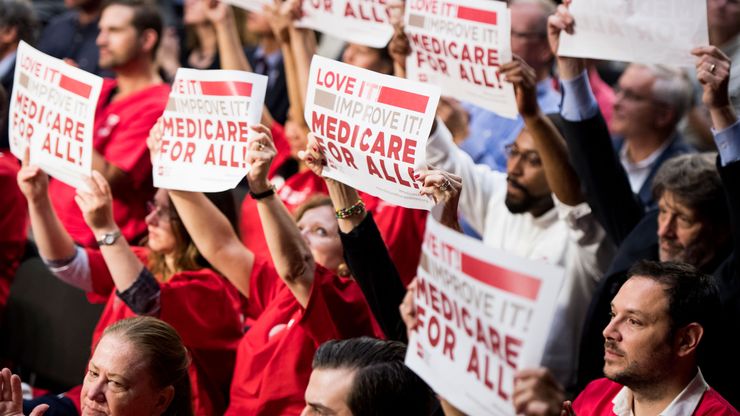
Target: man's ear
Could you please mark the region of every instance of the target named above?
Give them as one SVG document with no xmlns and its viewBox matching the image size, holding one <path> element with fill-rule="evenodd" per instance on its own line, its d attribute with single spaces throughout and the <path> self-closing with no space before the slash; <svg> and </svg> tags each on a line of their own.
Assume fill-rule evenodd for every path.
<svg viewBox="0 0 740 416">
<path fill-rule="evenodd" d="M 141 43 L 142 51 L 149 54 L 154 54 L 154 48 L 158 43 L 159 37 L 154 29 L 145 29 L 141 34 L 139 38 Z"/>
<path fill-rule="evenodd" d="M 656 105 L 660 105 L 661 107 L 657 113 L 655 120 L 655 125 L 660 128 L 663 129 L 670 126 L 675 126 L 680 120 L 675 119 L 677 115 L 675 109 L 663 104 L 654 104 Z"/>
<path fill-rule="evenodd" d="M 171 403 L 174 398 L 175 392 L 175 387 L 171 385 L 161 390 L 158 397 L 155 410 L 155 414 L 161 415 L 165 412 Z"/>
<path fill-rule="evenodd" d="M 703 336 L 703 327 L 697 323 L 690 323 L 677 331 L 675 336 L 676 352 L 679 357 L 684 357 L 695 352 Z"/>
</svg>

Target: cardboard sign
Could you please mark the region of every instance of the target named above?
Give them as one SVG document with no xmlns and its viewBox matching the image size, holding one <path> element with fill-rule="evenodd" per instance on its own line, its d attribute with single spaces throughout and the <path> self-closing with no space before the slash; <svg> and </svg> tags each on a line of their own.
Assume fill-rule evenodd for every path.
<svg viewBox="0 0 740 416">
<path fill-rule="evenodd" d="M 527 366 L 536 366 L 540 363 L 556 305 L 558 293 L 564 277 L 564 269 L 541 262 L 517 258 L 508 253 L 493 249 L 469 237 L 446 228 L 429 216 L 418 273 L 415 300 L 418 319 L 418 326 L 411 334 L 405 363 L 431 386 L 433 390 L 463 412 L 470 415 L 514 415 L 512 401 L 514 375 L 517 369 Z"/>
<path fill-rule="evenodd" d="M 249 139 L 255 134 L 250 127 L 260 122 L 268 77 L 258 74 L 229 70 L 199 70 L 180 68 L 177 72 L 163 120 L 163 136 L 158 156 L 153 165 L 154 187 L 199 192 L 218 192 L 234 188 L 248 172 L 247 155 Z"/>
<path fill-rule="evenodd" d="M 237 7 L 241 8 L 248 11 L 256 13 L 262 13 L 264 6 L 273 3 L 271 0 L 224 0 L 224 3 Z"/>
<path fill-rule="evenodd" d="M 412 51 L 406 61 L 407 78 L 427 82 L 441 86 L 446 95 L 474 104 L 508 118 L 516 118 L 518 113 L 513 85 L 504 81 L 499 72 L 500 65 L 511 61 L 510 30 L 510 14 L 505 2 L 481 0 L 407 0 L 405 11 L 405 30 L 410 42 Z"/>
<path fill-rule="evenodd" d="M 694 67 L 696 58 L 689 53 L 693 47 L 709 45 L 706 2 L 694 0 L 574 0 L 569 8 L 576 22 L 574 34 L 561 33 L 558 55 L 621 61 Z"/>
<path fill-rule="evenodd" d="M 389 15 L 384 0 L 302 0 L 303 17 L 297 23 L 298 27 L 308 28 L 325 33 L 351 43 L 355 43 L 377 48 L 384 48 L 392 38 L 393 28 L 389 19 Z"/>
<path fill-rule="evenodd" d="M 430 199 L 419 194 L 420 186 L 414 179 L 414 169 L 426 168 L 426 144 L 434 118 L 440 94 L 439 87 L 381 74 L 342 63 L 315 55 L 311 64 L 305 112 L 305 118 L 310 129 L 317 137 L 328 164 L 323 170 L 323 175 L 341 182 L 400 206 L 419 209 L 430 209 L 433 204 Z"/>
<path fill-rule="evenodd" d="M 84 178 L 90 176 L 92 163 L 94 118 L 103 79 L 40 52 L 21 40 L 17 53 L 14 83 L 9 112 L 9 138 L 11 151 L 17 158 L 22 158 L 26 148 L 30 146 L 30 162 L 40 167 L 51 176 L 73 187 L 85 187 Z"/>
</svg>

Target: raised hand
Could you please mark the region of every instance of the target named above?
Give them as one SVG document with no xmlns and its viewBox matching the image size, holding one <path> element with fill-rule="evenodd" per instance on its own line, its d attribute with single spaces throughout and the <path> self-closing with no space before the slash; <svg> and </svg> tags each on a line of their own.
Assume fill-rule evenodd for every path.
<svg viewBox="0 0 740 416">
<path fill-rule="evenodd" d="M 250 190 L 254 193 L 261 193 L 266 191 L 272 186 L 268 178 L 268 174 L 270 166 L 277 152 L 269 128 L 262 125 L 255 125 L 250 127 L 257 133 L 250 141 L 248 145 L 247 162 L 252 166 L 247 176 Z"/>
<path fill-rule="evenodd" d="M 21 384 L 21 380 L 19 376 L 12 373 L 8 368 L 4 368 L 0 373 L 0 416 L 24 416 L 22 411 L 23 401 Z M 44 404 L 35 407 L 29 416 L 42 416 L 50 406 Z"/>
<path fill-rule="evenodd" d="M 117 228 L 113 214 L 111 189 L 108 183 L 102 175 L 98 171 L 93 171 L 91 176 L 86 182 L 90 191 L 78 189 L 75 197 L 75 201 L 79 207 L 87 224 L 96 235 L 102 233 L 109 232 Z"/>
<path fill-rule="evenodd" d="M 559 46 L 560 35 L 562 31 L 573 35 L 575 28 L 575 21 L 568 8 L 573 0 L 564 0 L 563 4 L 559 5 L 555 14 L 548 17 L 547 27 L 548 41 L 552 52 L 557 58 L 559 71 L 561 78 L 567 80 L 577 77 L 585 68 L 585 61 L 581 58 L 562 57 L 557 55 Z"/>
<path fill-rule="evenodd" d="M 26 198 L 28 202 L 33 203 L 39 202 L 48 198 L 48 175 L 42 169 L 37 166 L 31 166 L 29 162 L 30 157 L 28 148 L 26 148 L 22 162 L 22 166 L 17 175 L 17 182 L 20 189 Z"/>
<path fill-rule="evenodd" d="M 728 85 L 730 77 L 730 72 L 731 62 L 725 53 L 715 46 L 705 46 L 695 48 L 690 52 L 697 57 L 696 66 L 696 76 L 703 89 L 702 100 L 705 105 L 709 108 L 718 108 L 731 105 L 728 92 Z"/>
<path fill-rule="evenodd" d="M 230 18 L 233 19 L 233 11 L 231 6 L 218 0 L 200 0 L 204 2 L 203 9 L 205 16 L 212 24 L 216 25 L 225 21 L 225 20 Z"/>
<path fill-rule="evenodd" d="M 301 4 L 300 0 L 276 0 L 274 4 L 269 4 L 264 7 L 264 12 L 268 18 L 269 24 L 276 38 L 284 42 L 289 40 L 290 29 L 293 27 L 293 22 L 301 17 Z"/>
<path fill-rule="evenodd" d="M 515 378 L 513 398 L 513 403 L 517 414 L 532 416 L 558 416 L 561 411 L 564 398 L 564 390 L 557 382 L 549 371 L 546 368 L 523 369 L 516 373 Z"/>
<path fill-rule="evenodd" d="M 298 156 L 309 168 L 314 173 L 319 176 L 323 173 L 323 168 L 326 164 L 326 160 L 323 154 L 321 147 L 318 143 L 316 137 L 313 133 L 309 133 L 307 143 L 306 149 L 298 152 Z"/>
<path fill-rule="evenodd" d="M 539 111 L 539 107 L 537 102 L 536 83 L 536 75 L 534 70 L 519 57 L 514 55 L 512 61 L 502 65 L 500 71 L 505 80 L 514 84 L 515 91 L 518 110 L 522 117 L 537 116 Z"/>
<path fill-rule="evenodd" d="M 436 203 L 450 203 L 450 202 L 459 200 L 460 193 L 462 190 L 462 179 L 458 176 L 445 171 L 431 168 L 417 172 L 416 180 L 422 184 L 420 192 L 423 195 L 432 196 Z"/>
<path fill-rule="evenodd" d="M 399 311 L 407 330 L 409 340 L 411 331 L 415 330 L 418 322 L 415 304 L 416 288 L 417 284 L 415 277 L 407 287 L 407 291 L 399 308 Z"/>
<path fill-rule="evenodd" d="M 153 165 L 158 156 L 161 146 L 161 142 L 163 135 L 164 130 L 163 127 L 163 117 L 160 116 L 156 122 L 150 130 L 146 143 L 150 153 L 150 158 Z"/>
</svg>

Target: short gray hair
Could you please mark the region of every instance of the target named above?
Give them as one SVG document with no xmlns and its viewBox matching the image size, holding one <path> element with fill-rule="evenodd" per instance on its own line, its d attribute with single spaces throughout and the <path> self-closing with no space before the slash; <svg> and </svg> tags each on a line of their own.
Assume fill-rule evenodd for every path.
<svg viewBox="0 0 740 416">
<path fill-rule="evenodd" d="M 542 12 L 542 20 L 540 24 L 540 28 L 543 34 L 547 35 L 547 20 L 550 15 L 555 14 L 557 8 L 557 4 L 552 0 L 509 0 L 509 7 L 519 4 L 533 4 L 538 6 Z"/>
<path fill-rule="evenodd" d="M 694 94 L 693 85 L 686 71 L 679 69 L 663 65 L 654 65 L 641 65 L 649 70 L 654 77 L 656 78 L 652 88 L 652 96 L 654 100 L 665 105 L 674 110 L 676 114 L 675 123 L 678 123 L 692 106 Z"/>
</svg>

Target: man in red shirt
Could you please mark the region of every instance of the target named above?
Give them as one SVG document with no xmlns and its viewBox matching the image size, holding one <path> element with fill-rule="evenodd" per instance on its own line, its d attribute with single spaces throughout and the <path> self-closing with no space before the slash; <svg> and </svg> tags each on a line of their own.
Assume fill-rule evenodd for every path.
<svg viewBox="0 0 740 416">
<path fill-rule="evenodd" d="M 135 241 L 145 233 L 146 202 L 153 197 L 151 174 L 152 169 L 146 144 L 148 132 L 165 108 L 170 90 L 168 85 L 164 84 L 158 73 L 154 58 L 162 30 L 162 21 L 157 8 L 143 0 L 112 0 L 107 3 L 102 12 L 99 24 L 100 33 L 96 42 L 99 48 L 99 63 L 102 68 L 111 69 L 115 74 L 115 78 L 104 81 L 95 119 L 92 169 L 101 173 L 110 184 L 113 192 L 113 203 L 116 222 L 127 240 Z M 86 225 L 78 208 L 74 202 L 76 190 L 58 181 L 52 181 L 49 190 L 53 205 L 65 227 L 77 243 L 90 247 L 95 246 L 96 238 Z"/>
<path fill-rule="evenodd" d="M 712 276 L 706 275 L 686 263 L 642 261 L 631 268 L 628 279 L 611 302 L 611 320 L 603 332 L 605 343 L 604 378 L 593 381 L 580 393 L 571 406 L 567 401 L 563 406 L 563 414 L 571 416 L 606 415 L 629 416 L 658 415 L 665 416 L 740 415 L 720 394 L 706 383 L 697 364 L 697 357 L 703 345 L 720 335 L 717 330 L 720 310 L 719 292 Z M 515 384 L 514 404 L 518 414 L 561 415 L 562 390 L 544 369 L 520 371 Z"/>
</svg>

